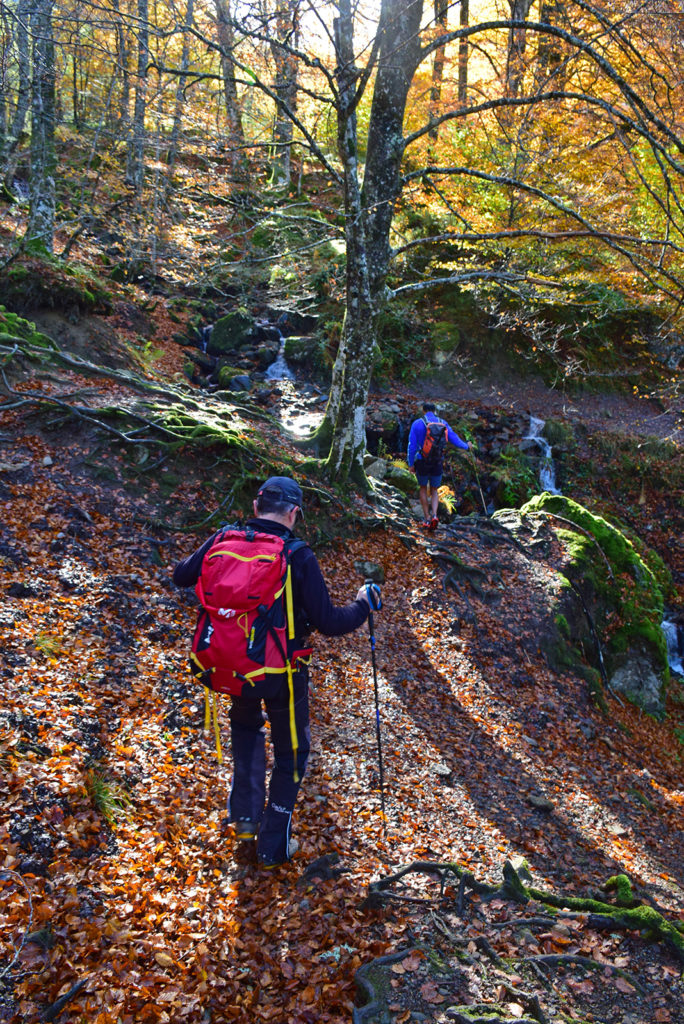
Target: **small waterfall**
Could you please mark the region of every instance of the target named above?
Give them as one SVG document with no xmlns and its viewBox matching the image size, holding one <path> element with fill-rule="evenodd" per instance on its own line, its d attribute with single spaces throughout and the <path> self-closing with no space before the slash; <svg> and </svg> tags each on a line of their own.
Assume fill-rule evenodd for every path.
<svg viewBox="0 0 684 1024">
<path fill-rule="evenodd" d="M 213 329 L 213 325 L 207 325 L 202 327 L 200 333 L 199 347 L 201 352 L 206 353 Z"/>
<path fill-rule="evenodd" d="M 555 467 L 552 455 L 552 447 L 541 434 L 546 421 L 531 415 L 528 433 L 524 439 L 535 442 L 539 449 L 540 454 L 539 482 L 542 491 L 546 491 L 553 494 L 561 494 L 556 484 Z"/>
<path fill-rule="evenodd" d="M 678 675 L 684 676 L 684 625 L 668 619 L 665 619 L 662 623 L 662 628 L 666 638 L 668 659 L 669 665 L 671 670 Z"/>
<path fill-rule="evenodd" d="M 284 352 L 285 348 L 285 339 L 281 332 L 278 332 L 280 345 L 278 355 L 275 361 L 266 368 L 264 375 L 265 379 L 272 380 L 294 380 L 295 376 L 285 360 Z"/>
</svg>

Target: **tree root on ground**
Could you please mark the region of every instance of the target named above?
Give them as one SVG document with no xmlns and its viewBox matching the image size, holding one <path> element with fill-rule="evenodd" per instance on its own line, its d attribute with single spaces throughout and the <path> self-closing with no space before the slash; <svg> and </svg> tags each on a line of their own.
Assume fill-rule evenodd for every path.
<svg viewBox="0 0 684 1024">
<path fill-rule="evenodd" d="M 482 882 L 458 863 L 417 860 L 369 884 L 363 907 L 377 911 L 384 907 L 404 907 L 403 913 L 411 915 L 411 931 L 415 944 L 413 949 L 374 960 L 356 972 L 369 1003 L 354 1011 L 354 1024 L 390 1019 L 381 994 L 396 1005 L 398 989 L 397 976 L 412 971 L 403 1006 L 418 1010 L 421 997 L 429 1004 L 445 1002 L 447 994 L 473 992 L 468 987 L 475 978 L 477 990 L 492 1002 L 456 999 L 448 1008 L 447 1018 L 466 1024 L 503 1024 L 510 1021 L 550 1024 L 549 1006 L 558 1002 L 560 989 L 569 980 L 568 991 L 603 992 L 605 971 L 618 979 L 620 993 L 634 993 L 635 1000 L 649 995 L 633 972 L 623 969 L 622 964 L 584 954 L 579 944 L 555 953 L 552 944 L 540 945 L 552 929 L 572 928 L 576 937 L 585 929 L 638 934 L 644 941 L 662 944 L 684 964 L 684 924 L 671 922 L 657 908 L 637 900 L 626 875 L 616 875 L 604 884 L 605 893 L 614 893 L 614 901 L 564 895 L 534 887 L 523 862 L 517 869 L 511 861 L 504 862 L 500 884 Z M 536 929 L 542 932 L 540 941 L 529 939 L 533 949 L 520 948 L 520 942 L 503 937 L 506 930 L 532 932 Z M 568 975 L 555 976 L 562 968 L 576 968 L 581 972 L 579 981 Z M 522 908 L 531 903 L 535 914 L 525 917 Z M 404 888 L 409 879 L 419 884 L 419 890 Z M 503 921 L 497 919 L 505 902 L 509 904 Z M 477 897 L 467 905 L 466 890 Z M 596 975 L 596 983 L 581 980 Z M 404 960 L 405 968 L 392 966 Z M 427 916 L 422 915 L 421 906 L 429 911 Z M 388 964 L 384 977 L 380 968 Z"/>
</svg>

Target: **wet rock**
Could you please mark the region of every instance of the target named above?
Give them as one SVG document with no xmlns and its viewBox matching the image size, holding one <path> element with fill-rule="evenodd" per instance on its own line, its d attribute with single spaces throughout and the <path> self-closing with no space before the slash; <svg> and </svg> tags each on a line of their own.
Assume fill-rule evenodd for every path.
<svg viewBox="0 0 684 1024">
<path fill-rule="evenodd" d="M 279 350 L 279 346 L 270 344 L 262 344 L 256 351 L 255 355 L 257 364 L 261 370 L 266 369 L 277 358 Z"/>
<path fill-rule="evenodd" d="M 545 797 L 537 794 L 530 794 L 527 798 L 528 802 L 536 809 L 545 812 L 549 813 L 554 810 L 554 805 L 552 801 Z"/>
<path fill-rule="evenodd" d="M 319 353 L 319 343 L 316 338 L 296 335 L 293 335 L 287 338 L 284 348 L 284 354 L 287 361 L 297 366 L 311 366 L 315 364 Z"/>
<path fill-rule="evenodd" d="M 611 688 L 625 696 L 629 701 L 655 717 L 661 717 L 665 714 L 664 699 L 664 684 L 661 676 L 654 671 L 652 654 L 645 649 L 632 648 L 619 658 L 617 666 L 610 677 Z"/>
<path fill-rule="evenodd" d="M 380 480 L 384 480 L 387 474 L 388 468 L 387 462 L 382 459 L 374 459 L 366 468 L 366 472 L 367 476 Z"/>
<path fill-rule="evenodd" d="M 248 391 L 251 386 L 251 380 L 248 374 L 239 374 L 230 380 L 229 389 L 232 391 Z"/>
<path fill-rule="evenodd" d="M 317 315 L 298 311 L 272 307 L 267 310 L 267 314 L 270 320 L 274 321 L 282 334 L 286 337 L 311 333 L 318 326 L 319 320 Z"/>
<path fill-rule="evenodd" d="M 369 580 L 381 584 L 384 582 L 385 577 L 383 568 L 378 564 L 368 560 L 358 560 L 354 562 L 354 568 L 364 580 Z"/>
</svg>

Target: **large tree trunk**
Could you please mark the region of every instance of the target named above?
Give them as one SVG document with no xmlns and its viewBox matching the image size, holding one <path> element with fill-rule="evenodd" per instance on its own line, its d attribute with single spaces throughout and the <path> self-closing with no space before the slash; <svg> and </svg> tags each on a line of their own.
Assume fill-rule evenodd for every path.
<svg viewBox="0 0 684 1024">
<path fill-rule="evenodd" d="M 430 118 L 436 118 L 439 114 L 444 71 L 446 49 L 445 45 L 440 45 L 435 52 L 433 65 L 430 95 Z M 446 33 L 448 25 L 448 0 L 434 0 L 435 28 L 440 33 Z M 434 141 L 438 139 L 438 126 L 430 127 L 429 138 Z"/>
<path fill-rule="evenodd" d="M 246 164 L 244 151 L 245 141 L 241 110 L 238 94 L 234 66 L 230 58 L 235 42 L 229 0 L 214 0 L 217 20 L 217 33 L 221 51 L 221 62 L 227 123 L 230 135 L 230 144 L 231 164 L 233 172 Z"/>
<path fill-rule="evenodd" d="M 29 0 L 20 0 L 13 17 L 7 9 L 2 13 L 6 23 L 6 46 L 3 55 L 3 66 L 0 87 L 5 117 L 3 124 L 4 130 L 0 139 L 0 174 L 5 185 L 10 186 L 15 175 L 19 141 L 24 130 L 26 119 L 31 101 L 31 64 L 28 27 Z M 13 49 L 16 53 L 17 96 L 13 114 L 10 122 L 9 117 L 11 106 L 9 101 L 7 65 Z"/>
<path fill-rule="evenodd" d="M 193 24 L 194 16 L 194 0 L 187 0 L 184 31 L 180 66 L 180 73 L 178 77 L 175 98 L 174 114 L 167 158 L 170 180 L 177 157 L 181 132 L 183 111 L 186 101 L 184 92 L 190 63 L 189 38 L 188 31 Z"/>
<path fill-rule="evenodd" d="M 145 123 L 149 54 L 148 0 L 138 0 L 138 56 L 133 123 L 129 140 L 127 156 L 126 182 L 133 186 L 136 197 L 140 200 L 143 191 L 145 163 L 144 157 L 145 141 Z"/>
<path fill-rule="evenodd" d="M 55 210 L 55 178 L 56 164 L 55 141 L 55 72 L 52 15 L 54 0 L 34 0 L 31 17 L 33 68 L 31 106 L 31 167 L 29 189 L 29 213 L 27 229 L 27 238 L 30 243 L 38 244 L 51 253 L 53 249 Z"/>
<path fill-rule="evenodd" d="M 363 460 L 366 445 L 365 413 L 375 351 L 377 317 L 384 304 L 385 283 L 390 257 L 389 236 L 395 201 L 400 190 L 400 167 L 404 149 L 403 124 L 407 95 L 420 57 L 419 30 L 424 0 L 383 0 L 379 31 L 381 35 L 377 70 L 369 126 L 363 187 L 359 192 L 355 103 L 356 70 L 353 61 L 352 15 L 349 0 L 342 0 L 339 5 L 340 17 L 336 23 L 338 102 L 338 144 L 344 167 L 347 258 L 346 308 L 342 336 L 334 369 L 329 403 L 319 438 L 332 437 L 326 466 L 329 474 L 341 480 L 350 477 L 365 483 Z"/>
<path fill-rule="evenodd" d="M 511 27 L 509 33 L 506 78 L 506 87 L 507 95 L 514 98 L 519 95 L 525 71 L 526 32 L 524 28 L 516 27 Z M 511 20 L 517 22 L 526 21 L 532 4 L 532 0 L 508 0 L 511 13 Z"/>
<path fill-rule="evenodd" d="M 299 26 L 299 0 L 277 0 L 276 27 L 278 41 L 287 45 L 281 46 L 276 41 L 272 43 L 271 48 L 276 70 L 274 89 L 277 99 L 276 116 L 274 134 L 274 154 L 272 174 L 272 182 L 289 188 L 291 177 L 292 158 L 293 124 L 289 112 L 296 112 L 298 85 L 298 60 L 286 48 L 298 46 Z"/>
</svg>

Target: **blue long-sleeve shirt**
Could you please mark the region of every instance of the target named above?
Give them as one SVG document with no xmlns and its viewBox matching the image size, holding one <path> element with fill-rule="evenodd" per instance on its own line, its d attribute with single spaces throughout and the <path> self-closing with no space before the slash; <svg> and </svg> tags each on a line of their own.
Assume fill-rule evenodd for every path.
<svg viewBox="0 0 684 1024">
<path fill-rule="evenodd" d="M 417 459 L 421 461 L 420 454 L 426 435 L 426 421 L 444 423 L 447 428 L 446 435 L 448 443 L 462 450 L 469 450 L 469 444 L 461 439 L 453 430 L 445 420 L 431 412 L 427 412 L 424 417 L 414 421 L 409 434 L 407 456 L 408 465 L 412 469 Z"/>
</svg>

